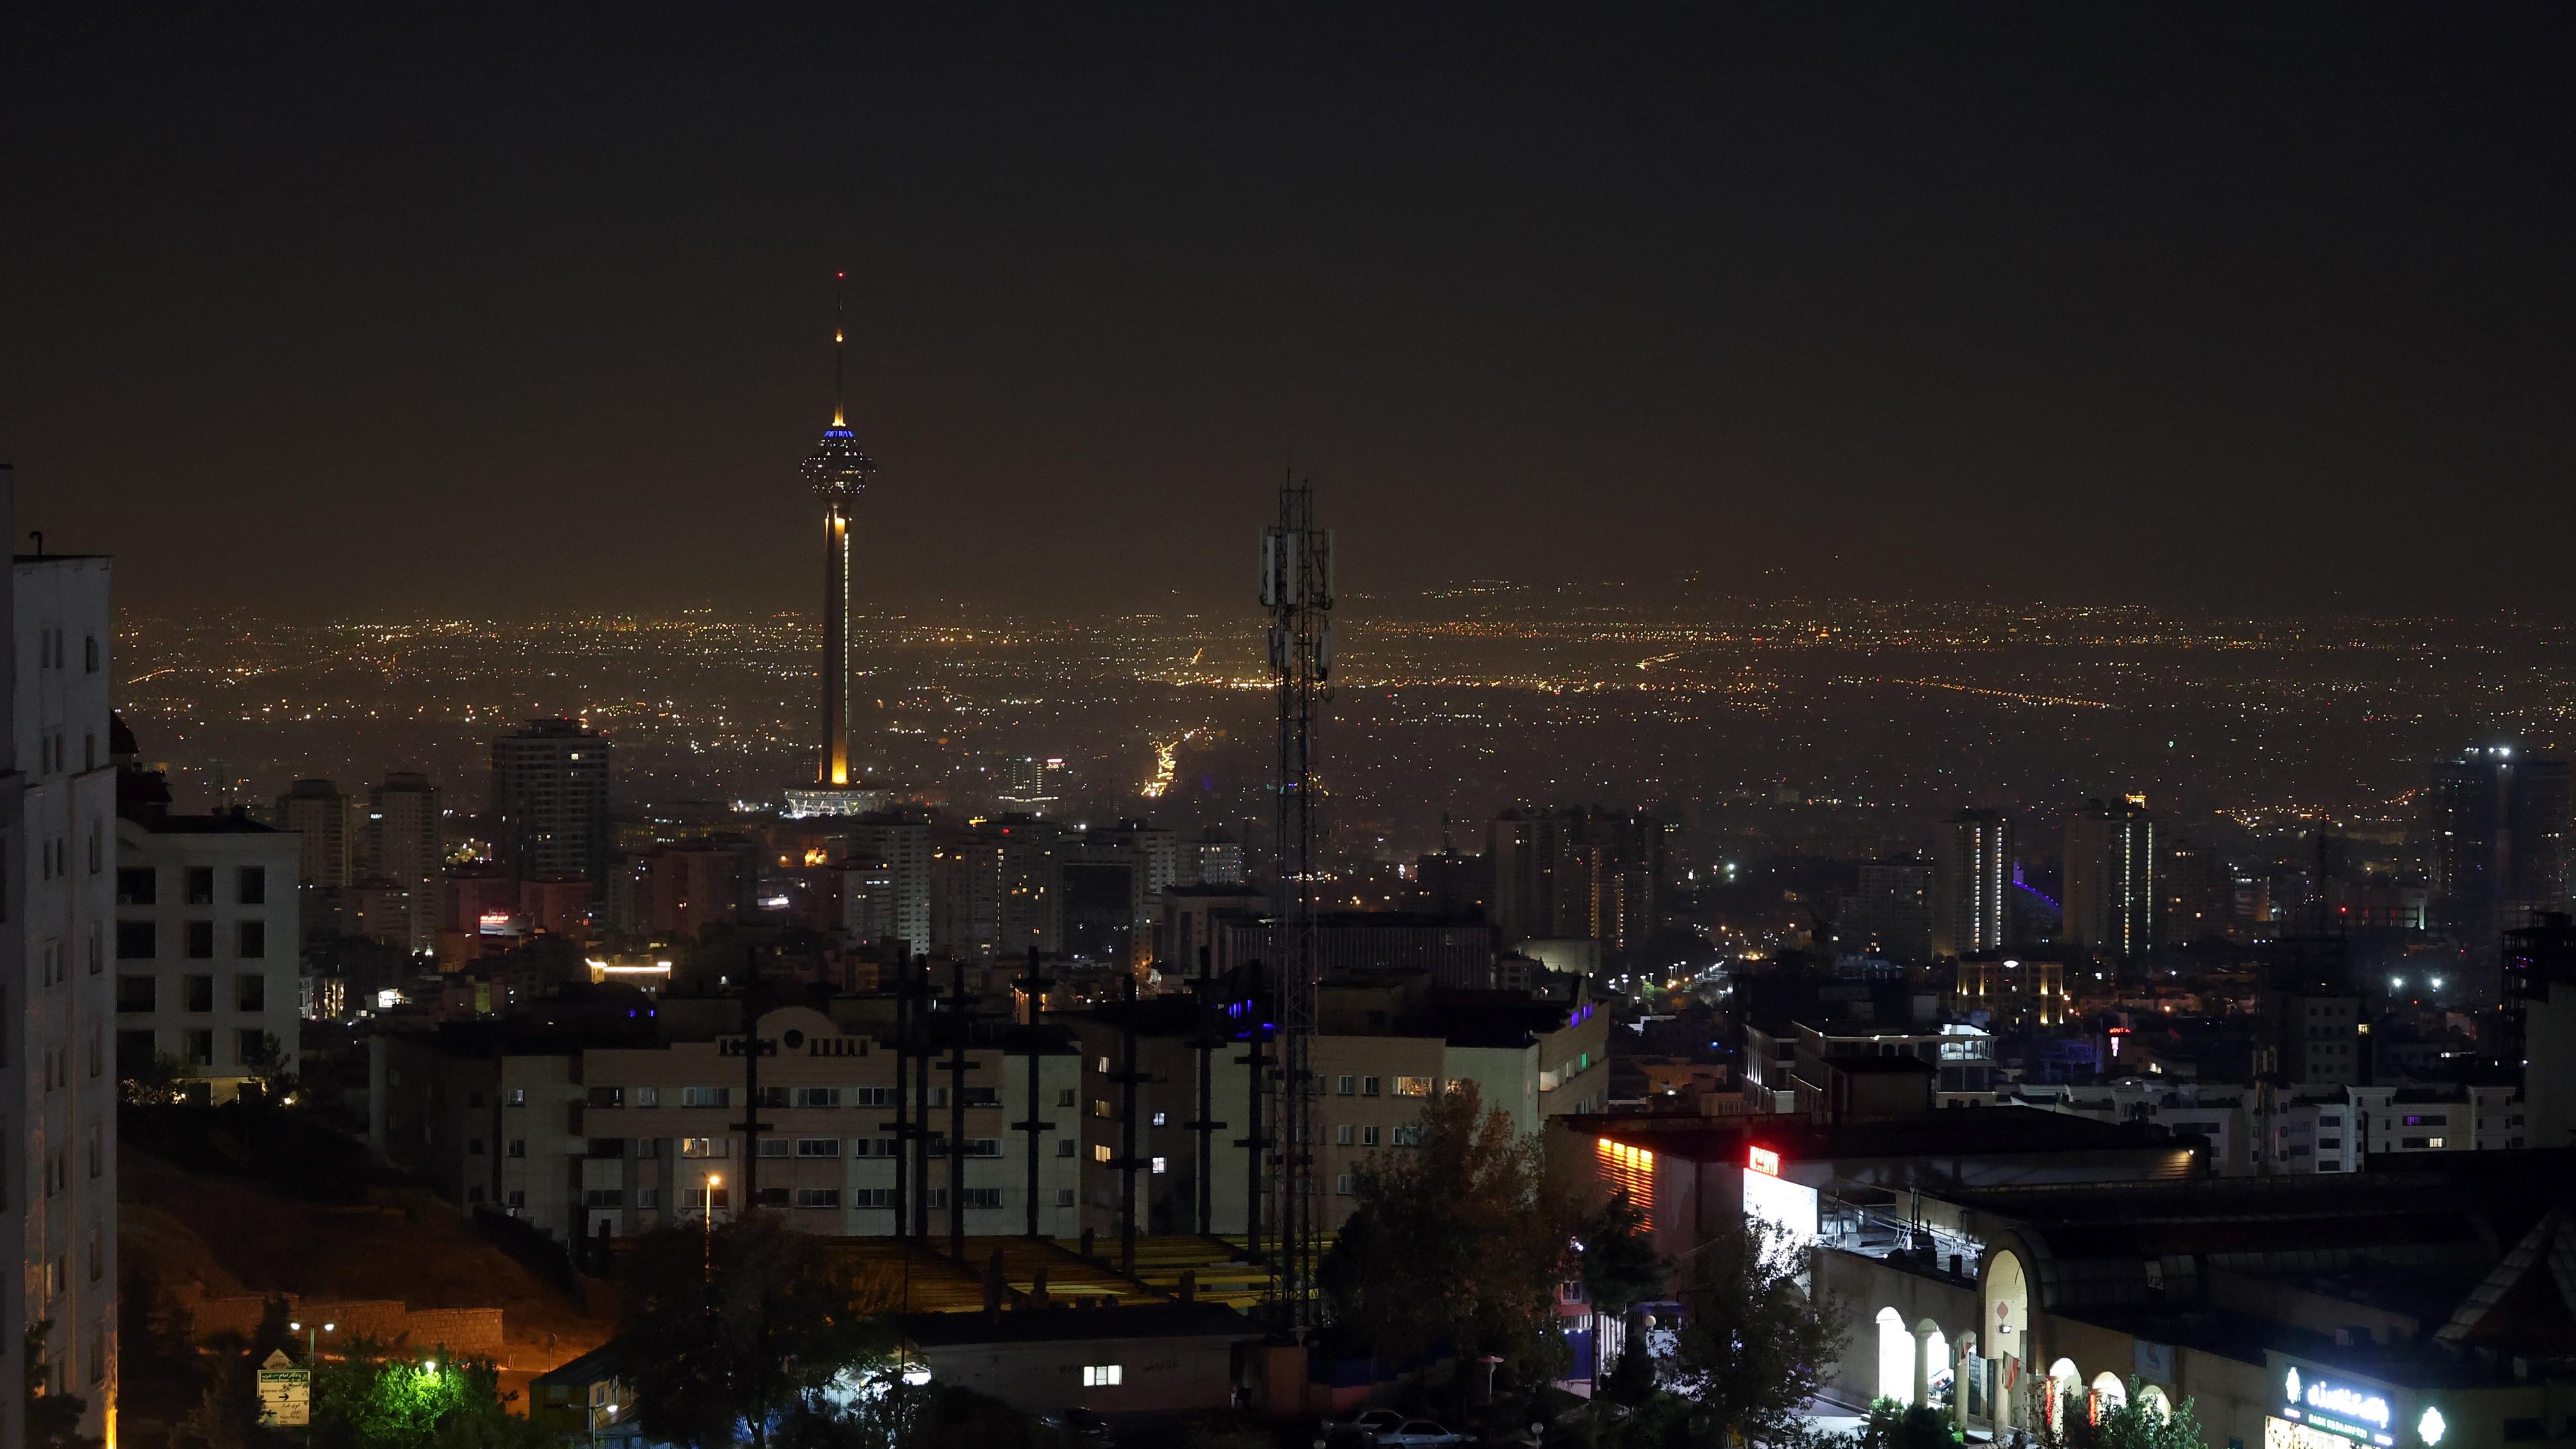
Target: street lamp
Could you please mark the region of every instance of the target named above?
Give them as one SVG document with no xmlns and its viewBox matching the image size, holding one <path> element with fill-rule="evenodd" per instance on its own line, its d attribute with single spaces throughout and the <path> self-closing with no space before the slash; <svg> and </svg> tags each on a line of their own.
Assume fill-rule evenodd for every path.
<svg viewBox="0 0 2576 1449">
<path fill-rule="evenodd" d="M 704 1248 L 706 1270 L 711 1277 L 712 1259 L 713 1195 L 722 1182 L 721 1175 L 711 1172 L 705 1175 L 705 1197 Z"/>
<path fill-rule="evenodd" d="M 314 1386 L 313 1379 L 318 1370 L 318 1333 L 334 1331 L 335 1325 L 331 1323 L 321 1323 L 315 1328 L 309 1328 L 298 1322 L 290 1321 L 290 1331 L 308 1331 L 307 1385 L 307 1426 L 306 1444 L 311 1446 L 313 1431 L 311 1425 L 311 1398 Z"/>
<path fill-rule="evenodd" d="M 334 1331 L 335 1325 L 331 1323 L 321 1323 L 317 1327 L 310 1329 L 300 1322 L 289 1322 L 290 1331 L 308 1331 L 308 1369 L 318 1362 L 318 1333 Z"/>
</svg>

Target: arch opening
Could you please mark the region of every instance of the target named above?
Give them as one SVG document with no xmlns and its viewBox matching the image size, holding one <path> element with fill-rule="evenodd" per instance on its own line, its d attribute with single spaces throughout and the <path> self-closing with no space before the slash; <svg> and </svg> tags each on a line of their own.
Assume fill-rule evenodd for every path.
<svg viewBox="0 0 2576 1449">
<path fill-rule="evenodd" d="M 1912 1404 L 1916 1347 L 1914 1336 L 1906 1327 L 1902 1317 L 1892 1306 L 1881 1310 L 1876 1317 L 1878 1328 L 1878 1397 L 1892 1400 L 1901 1405 Z"/>
</svg>

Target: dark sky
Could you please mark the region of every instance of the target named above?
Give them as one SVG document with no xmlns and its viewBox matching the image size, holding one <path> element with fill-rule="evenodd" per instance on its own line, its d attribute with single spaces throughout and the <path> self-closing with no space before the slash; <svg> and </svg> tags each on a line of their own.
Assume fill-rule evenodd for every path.
<svg viewBox="0 0 2576 1449">
<path fill-rule="evenodd" d="M 819 531 L 795 468 L 827 413 L 830 273 L 852 272 L 853 420 L 885 471 L 863 514 L 876 598 L 907 608 L 950 597 L 1066 608 L 1247 604 L 1253 534 L 1290 452 L 1343 538 L 1345 589 L 1398 589 L 1465 577 L 1661 579 L 1692 568 L 1743 592 L 2123 600 L 2229 609 L 2576 609 L 2576 118 L 2565 9 L 2053 5 L 1562 7 L 1546 22 L 1463 8 L 702 6 L 658 16 L 616 7 L 12 7 L 0 33 L 7 162 L 0 208 L 0 456 L 18 465 L 21 521 L 59 548 L 115 551 L 129 602 L 314 612 L 808 605 Z"/>
</svg>

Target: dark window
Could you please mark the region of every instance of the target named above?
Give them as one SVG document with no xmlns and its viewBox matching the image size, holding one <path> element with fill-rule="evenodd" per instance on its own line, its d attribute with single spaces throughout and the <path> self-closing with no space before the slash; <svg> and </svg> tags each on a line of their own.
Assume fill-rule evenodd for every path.
<svg viewBox="0 0 2576 1449">
<path fill-rule="evenodd" d="M 791 1191 L 783 1187 L 764 1187 L 758 1190 L 757 1206 L 768 1208 L 784 1208 L 791 1206 Z"/>
<path fill-rule="evenodd" d="M 967 1188 L 963 1194 L 963 1206 L 967 1209 L 999 1209 L 1002 1205 L 1002 1191 L 997 1188 Z"/>
<path fill-rule="evenodd" d="M 157 1048 L 154 1033 L 149 1030 L 122 1030 L 117 1033 L 117 1066 L 120 1077 L 138 1076 L 150 1069 L 157 1054 Z"/>
<path fill-rule="evenodd" d="M 265 922 L 253 920 L 245 920 L 237 923 L 237 954 L 240 959 L 253 960 L 265 958 Z"/>
<path fill-rule="evenodd" d="M 120 960 L 151 960 L 157 956 L 157 938 L 156 923 L 148 920 L 124 920 L 117 923 L 117 955 Z"/>
<path fill-rule="evenodd" d="M 117 900 L 120 905 L 148 906 L 156 903 L 156 871 L 149 867 L 136 868 L 120 868 L 117 873 Z"/>
<path fill-rule="evenodd" d="M 186 1046 L 185 1061 L 190 1066 L 209 1067 L 213 1065 L 214 1037 L 213 1030 L 191 1030 L 182 1033 Z"/>
<path fill-rule="evenodd" d="M 186 954 L 189 959 L 211 959 L 214 954 L 214 923 L 209 920 L 186 921 Z"/>
<path fill-rule="evenodd" d="M 524 1139 L 510 1139 L 507 1145 L 507 1156 L 511 1158 L 524 1158 L 526 1154 L 526 1144 Z"/>
<path fill-rule="evenodd" d="M 237 875 L 237 902 L 244 905 L 260 905 L 266 902 L 266 876 L 264 867 L 256 866 L 239 867 Z"/>
<path fill-rule="evenodd" d="M 256 1028 L 237 1029 L 237 1064 L 247 1066 L 259 1061 L 265 1054 L 266 1033 Z"/>
<path fill-rule="evenodd" d="M 623 1089 L 616 1086 L 593 1085 L 587 1089 L 587 1104 L 594 1108 L 615 1108 L 622 1105 Z M 600 1155 L 594 1150 L 593 1155 Z"/>
<path fill-rule="evenodd" d="M 613 1189 L 588 1189 L 585 1193 L 585 1206 L 591 1208 L 615 1208 L 623 1205 L 623 1190 Z"/>
<path fill-rule="evenodd" d="M 236 975 L 236 1009 L 243 1012 L 255 1013 L 265 1011 L 265 975 L 253 973 Z"/>
<path fill-rule="evenodd" d="M 183 978 L 184 988 L 185 1010 L 200 1013 L 214 1011 L 214 978 L 210 975 L 190 975 Z"/>
<path fill-rule="evenodd" d="M 479 1156 L 484 1155 L 485 1149 L 484 1139 L 480 1137 L 474 1137 L 468 1139 L 467 1148 L 468 1155 Z"/>
<path fill-rule="evenodd" d="M 193 905 L 210 905 L 214 903 L 214 871 L 212 867 L 188 867 L 186 871 L 186 903 Z"/>
<path fill-rule="evenodd" d="M 148 1013 L 157 1009 L 157 978 L 149 975 L 120 974 L 118 979 L 117 1010 L 122 1013 Z"/>
</svg>

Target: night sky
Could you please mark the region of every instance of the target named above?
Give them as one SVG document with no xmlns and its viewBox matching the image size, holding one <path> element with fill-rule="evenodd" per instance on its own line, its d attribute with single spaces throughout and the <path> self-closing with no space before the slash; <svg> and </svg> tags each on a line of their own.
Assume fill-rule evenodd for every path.
<svg viewBox="0 0 2576 1449">
<path fill-rule="evenodd" d="M 2106 600 L 2231 610 L 2576 610 L 2576 115 L 2567 10 L 2037 6 L 1562 8 L 1547 22 L 1470 9 L 1205 6 L 1173 10 L 723 6 L 645 17 L 618 7 L 255 6 L 110 16 L 107 6 L 12 7 L 1 23 L 0 458 L 17 464 L 20 519 L 58 549 L 116 552 L 126 602 L 311 614 L 813 606 L 820 531 L 796 467 L 828 415 L 831 272 L 852 273 L 852 421 L 884 469 L 862 516 L 873 601 L 911 610 L 954 599 L 1057 610 L 1249 606 L 1253 535 L 1285 459 L 1315 478 L 1350 589 L 1393 592 L 1466 578 L 1664 580 L 1697 569 L 1716 593 Z"/>
</svg>

